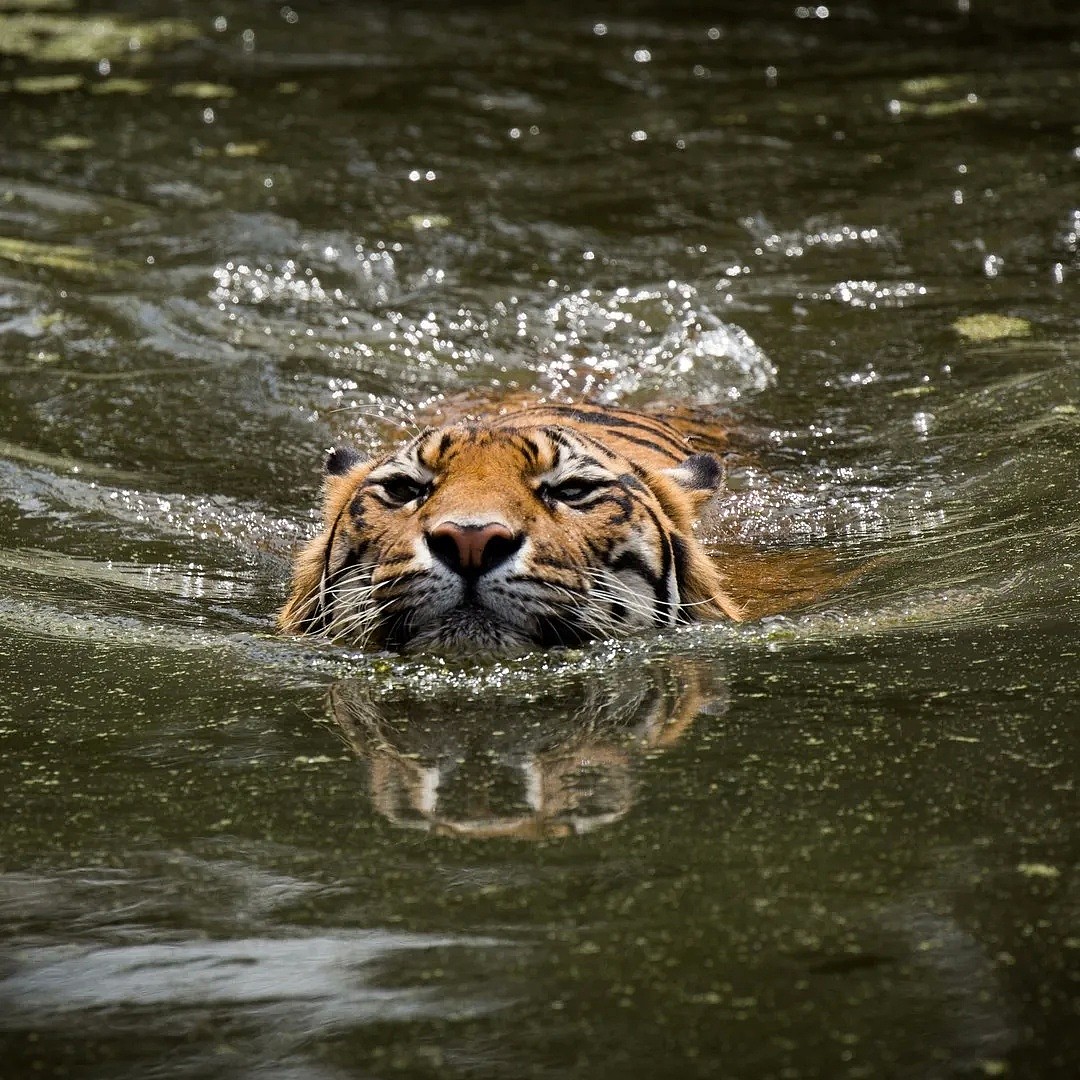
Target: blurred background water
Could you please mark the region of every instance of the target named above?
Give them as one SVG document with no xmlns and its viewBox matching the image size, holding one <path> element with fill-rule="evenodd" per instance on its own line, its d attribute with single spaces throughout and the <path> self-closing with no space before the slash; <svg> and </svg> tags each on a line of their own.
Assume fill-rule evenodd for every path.
<svg viewBox="0 0 1080 1080">
<path fill-rule="evenodd" d="M 1080 908 L 1077 825 L 1080 357 L 1080 10 L 1068 0 L 908 0 L 896 3 L 312 3 L 0 0 L 0 1039 L 4 1076 L 179 1077 L 1063 1077 L 1076 1075 Z M 272 636 L 292 545 L 311 532 L 322 449 L 342 439 L 373 449 L 444 395 L 523 391 L 620 403 L 680 402 L 744 431 L 755 449 L 734 467 L 710 539 L 773 552 L 818 548 L 871 570 L 816 607 L 761 621 L 484 665 L 365 655 Z"/>
</svg>

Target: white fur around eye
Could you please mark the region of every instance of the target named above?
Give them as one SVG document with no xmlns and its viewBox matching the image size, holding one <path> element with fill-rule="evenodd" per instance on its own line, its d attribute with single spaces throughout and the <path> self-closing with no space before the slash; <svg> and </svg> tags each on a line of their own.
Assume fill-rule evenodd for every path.
<svg viewBox="0 0 1080 1080">
<path fill-rule="evenodd" d="M 366 479 L 367 483 L 375 483 L 380 484 L 385 481 L 400 478 L 406 478 L 422 486 L 431 482 L 435 475 L 416 461 L 412 460 L 400 461 L 396 459 L 385 463 L 370 473 Z"/>
<path fill-rule="evenodd" d="M 579 482 L 585 485 L 591 485 L 614 482 L 616 478 L 612 473 L 589 463 L 578 464 L 573 461 L 569 461 L 541 475 L 537 481 L 538 486 L 554 487 Z"/>
</svg>

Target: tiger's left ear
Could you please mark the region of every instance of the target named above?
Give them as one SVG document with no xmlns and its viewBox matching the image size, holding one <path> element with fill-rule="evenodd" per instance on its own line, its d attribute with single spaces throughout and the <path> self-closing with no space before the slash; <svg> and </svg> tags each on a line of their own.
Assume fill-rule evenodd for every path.
<svg viewBox="0 0 1080 1080">
<path fill-rule="evenodd" d="M 718 457 L 708 453 L 697 453 L 688 457 L 679 465 L 673 468 L 664 470 L 664 474 L 672 479 L 693 497 L 696 503 L 700 503 L 712 497 L 723 484 L 724 474 L 724 466 Z"/>
<path fill-rule="evenodd" d="M 360 475 L 356 471 L 359 467 L 369 464 L 363 456 L 351 448 L 341 447 L 331 449 L 324 460 L 323 475 L 323 516 L 327 525 L 333 522 L 339 514 L 346 499 L 350 497 L 360 479 Z"/>
</svg>

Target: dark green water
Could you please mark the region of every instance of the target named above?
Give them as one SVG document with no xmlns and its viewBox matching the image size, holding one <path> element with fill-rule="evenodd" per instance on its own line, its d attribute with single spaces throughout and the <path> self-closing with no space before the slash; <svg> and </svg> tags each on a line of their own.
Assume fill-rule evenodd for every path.
<svg viewBox="0 0 1080 1080">
<path fill-rule="evenodd" d="M 5 1077 L 680 1077 L 1074 1077 L 1080 1060 L 1077 748 L 1080 743 L 1080 12 L 1069 2 L 604 5 L 120 3 L 90 6 L 3 0 L 0 19 L 0 1072 Z M 776 551 L 812 546 L 873 567 L 840 595 L 787 617 L 488 665 L 358 655 L 272 636 L 291 544 L 311 530 L 321 450 L 342 437 L 369 448 L 439 394 L 519 389 L 621 402 L 692 401 L 754 433 L 760 450 L 733 473 L 714 537 Z"/>
</svg>

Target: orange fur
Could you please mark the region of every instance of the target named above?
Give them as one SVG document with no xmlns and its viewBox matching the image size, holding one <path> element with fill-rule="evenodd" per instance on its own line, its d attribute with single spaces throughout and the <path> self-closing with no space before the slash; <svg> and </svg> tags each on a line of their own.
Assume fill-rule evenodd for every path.
<svg viewBox="0 0 1080 1080">
<path fill-rule="evenodd" d="M 677 622 L 746 618 L 747 600 L 735 600 L 719 561 L 710 557 L 694 535 L 694 523 L 721 486 L 722 465 L 710 454 L 696 453 L 690 436 L 658 417 L 595 406 L 562 406 L 534 403 L 430 429 L 379 459 L 358 463 L 339 451 L 330 459 L 323 492 L 324 529 L 296 556 L 291 592 L 278 620 L 282 631 L 320 634 L 366 647 L 393 645 L 496 649 L 533 644 L 569 644 Z M 483 528 L 510 538 L 494 572 L 454 577 L 454 546 L 436 545 L 438 537 Z"/>
</svg>

